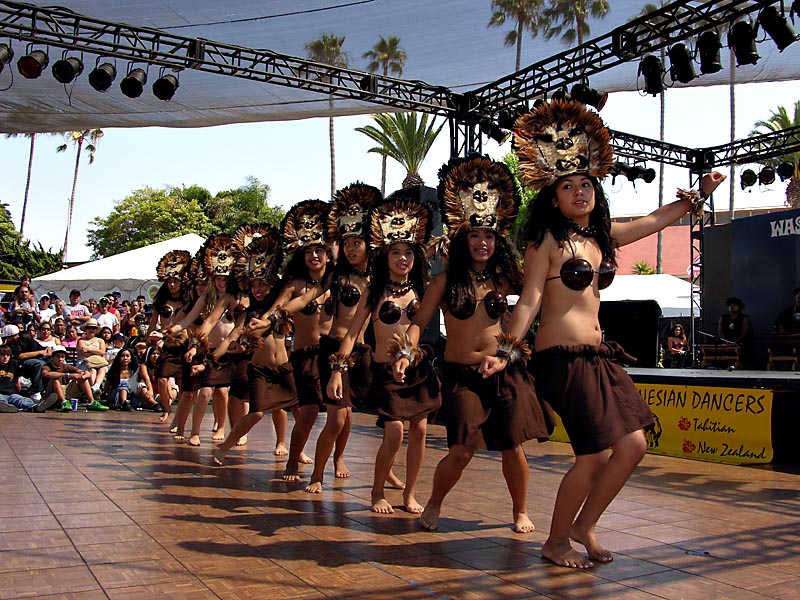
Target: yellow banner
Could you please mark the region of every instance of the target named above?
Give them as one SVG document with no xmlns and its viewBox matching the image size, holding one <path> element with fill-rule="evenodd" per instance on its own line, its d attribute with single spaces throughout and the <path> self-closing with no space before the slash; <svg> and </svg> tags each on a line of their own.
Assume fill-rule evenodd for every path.
<svg viewBox="0 0 800 600">
<path fill-rule="evenodd" d="M 654 414 L 656 424 L 645 431 L 648 442 L 648 452 L 672 456 L 732 464 L 767 463 L 772 461 L 771 418 L 773 394 L 772 390 L 691 386 L 683 386 L 637 383 L 636 387 Z M 569 441 L 560 421 L 551 439 L 558 441 Z"/>
</svg>

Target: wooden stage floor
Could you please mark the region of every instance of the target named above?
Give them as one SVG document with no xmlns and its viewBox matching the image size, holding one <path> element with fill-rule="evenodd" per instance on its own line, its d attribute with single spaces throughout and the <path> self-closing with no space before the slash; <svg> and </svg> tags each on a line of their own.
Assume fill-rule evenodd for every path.
<svg viewBox="0 0 800 600">
<path fill-rule="evenodd" d="M 177 445 L 153 413 L 0 414 L 2 502 L 0 509 L 0 598 L 30 597 L 91 600 L 103 598 L 394 599 L 605 598 L 709 600 L 715 599 L 797 598 L 800 593 L 800 474 L 755 467 L 738 467 L 648 455 L 600 523 L 602 539 L 616 554 L 615 562 L 582 572 L 552 566 L 539 557 L 557 485 L 572 461 L 569 446 L 554 442 L 526 445 L 531 471 L 529 511 L 539 531 L 524 536 L 510 531 L 511 505 L 501 476 L 499 455 L 479 452 L 445 503 L 438 532 L 421 531 L 416 518 L 399 510 L 392 516 L 377 516 L 369 511 L 373 459 L 381 438 L 372 416 L 357 412 L 346 455 L 352 478 L 335 480 L 329 467 L 322 495 L 308 495 L 301 485 L 282 482 L 283 461 L 274 457 L 272 424 L 265 420 L 252 432 L 246 450 L 231 450 L 226 469 L 210 466 L 210 413 L 205 417 L 202 448 Z M 420 500 L 426 500 L 434 467 L 446 450 L 442 427 L 432 424 L 420 488 Z M 397 508 L 401 492 L 392 489 L 388 495 Z M 403 474 L 404 446 L 396 470 Z M 311 452 L 323 419 L 311 437 Z"/>
</svg>

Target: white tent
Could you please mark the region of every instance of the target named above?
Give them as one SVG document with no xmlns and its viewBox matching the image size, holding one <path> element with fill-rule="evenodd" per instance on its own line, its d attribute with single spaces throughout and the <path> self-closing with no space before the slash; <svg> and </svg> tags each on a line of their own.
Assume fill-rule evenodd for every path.
<svg viewBox="0 0 800 600">
<path fill-rule="evenodd" d="M 611 286 L 601 292 L 601 301 L 642 300 L 655 300 L 660 306 L 663 317 L 669 318 L 673 317 L 690 316 L 692 283 L 668 274 L 654 274 L 652 275 L 616 275 Z"/>
<path fill-rule="evenodd" d="M 36 278 L 31 281 L 37 297 L 52 291 L 67 302 L 70 290 L 75 289 L 80 291 L 83 299 L 98 298 L 109 292 L 121 291 L 123 299 L 132 299 L 141 294 L 150 301 L 160 285 L 156 277 L 156 267 L 161 257 L 173 250 L 187 250 L 193 255 L 204 242 L 204 238 L 195 234 L 188 234 L 80 265 Z"/>
</svg>

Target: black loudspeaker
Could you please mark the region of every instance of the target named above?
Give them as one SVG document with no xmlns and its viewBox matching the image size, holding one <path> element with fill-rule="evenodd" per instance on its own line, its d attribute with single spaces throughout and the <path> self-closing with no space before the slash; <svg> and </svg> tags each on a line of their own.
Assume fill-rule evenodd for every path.
<svg viewBox="0 0 800 600">
<path fill-rule="evenodd" d="M 599 313 L 599 320 L 605 341 L 613 341 L 619 343 L 627 353 L 637 358 L 636 367 L 645 368 L 654 368 L 658 365 L 659 343 L 659 326 L 661 315 L 661 308 L 655 300 L 632 301 L 617 301 L 601 302 Z"/>
</svg>

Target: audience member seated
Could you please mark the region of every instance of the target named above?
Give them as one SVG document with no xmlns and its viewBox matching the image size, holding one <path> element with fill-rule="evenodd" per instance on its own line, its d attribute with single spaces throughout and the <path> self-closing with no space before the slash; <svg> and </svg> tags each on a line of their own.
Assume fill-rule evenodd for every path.
<svg viewBox="0 0 800 600">
<path fill-rule="evenodd" d="M 93 316 L 101 328 L 106 327 L 113 333 L 119 332 L 120 328 L 120 321 L 115 313 L 110 312 L 110 300 L 106 297 L 101 297 L 98 303 L 98 311 Z"/>
<path fill-rule="evenodd" d="M 17 412 L 21 411 L 36 412 L 43 412 L 54 405 L 58 398 L 47 395 L 38 402 L 21 395 L 21 385 L 18 374 L 20 366 L 17 360 L 12 357 L 11 347 L 5 345 L 0 347 L 0 412 Z"/>
<path fill-rule="evenodd" d="M 56 347 L 53 352 L 50 364 L 44 366 L 42 376 L 47 382 L 47 394 L 55 394 L 57 398 L 56 403 L 60 401 L 62 412 L 72 411 L 71 400 L 83 397 L 87 400 L 86 410 L 99 411 L 109 410 L 94 398 L 90 384 L 91 374 L 88 372 L 66 363 L 67 353 L 65 347 Z"/>
<path fill-rule="evenodd" d="M 688 340 L 681 324 L 675 324 L 667 338 L 667 349 L 668 353 L 667 362 L 667 366 L 671 368 L 683 368 L 686 366 L 689 349 Z"/>
<path fill-rule="evenodd" d="M 68 325 L 73 325 L 80 328 L 92 315 L 87 306 L 81 303 L 81 294 L 79 290 L 75 289 L 70 291 L 69 300 L 69 304 L 64 307 L 63 315 Z"/>
<path fill-rule="evenodd" d="M 730 297 L 725 300 L 729 311 L 721 316 L 718 323 L 718 334 L 720 338 L 736 344 L 740 346 L 739 359 L 740 368 L 748 369 L 754 367 L 754 340 L 755 336 L 749 316 L 742 312 L 745 305 L 739 297 Z"/>
<path fill-rule="evenodd" d="M 111 336 L 109 345 L 107 346 L 106 353 L 106 358 L 109 363 L 112 363 L 117 355 L 126 345 L 126 337 L 121 333 L 116 333 Z"/>
<path fill-rule="evenodd" d="M 10 314 L 10 322 L 18 322 L 27 326 L 30 322 L 38 323 L 40 319 L 39 314 L 39 310 L 31 291 L 29 285 L 20 285 L 14 291 L 14 298 L 7 309 Z"/>
<path fill-rule="evenodd" d="M 56 315 L 56 311 L 52 304 L 52 300 L 49 294 L 44 294 L 39 301 L 39 311 L 40 323 L 50 322 L 52 318 Z"/>
<path fill-rule="evenodd" d="M 800 333 L 800 286 L 793 289 L 794 303 L 782 310 L 774 322 L 775 328 L 778 333 Z"/>
<path fill-rule="evenodd" d="M 106 345 L 104 341 L 97 336 L 99 327 L 94 318 L 90 318 L 83 327 L 83 334 L 77 343 L 77 367 L 89 371 L 92 390 L 95 394 L 99 393 L 101 387 L 107 371 L 108 362 L 105 358 Z"/>
<path fill-rule="evenodd" d="M 53 347 L 62 345 L 60 339 L 53 334 L 53 325 L 48 321 L 41 324 L 38 330 L 38 334 L 36 338 L 36 341 L 40 346 L 53 348 Z"/>
<path fill-rule="evenodd" d="M 49 358 L 52 349 L 41 347 L 28 333 L 20 334 L 19 328 L 15 325 L 5 325 L 0 332 L 0 336 L 4 345 L 11 349 L 11 356 L 20 363 L 18 375 L 27 378 L 30 383 L 27 393 L 32 400 L 38 403 L 42 397 L 42 383 L 41 376 L 43 363 Z"/>
</svg>

